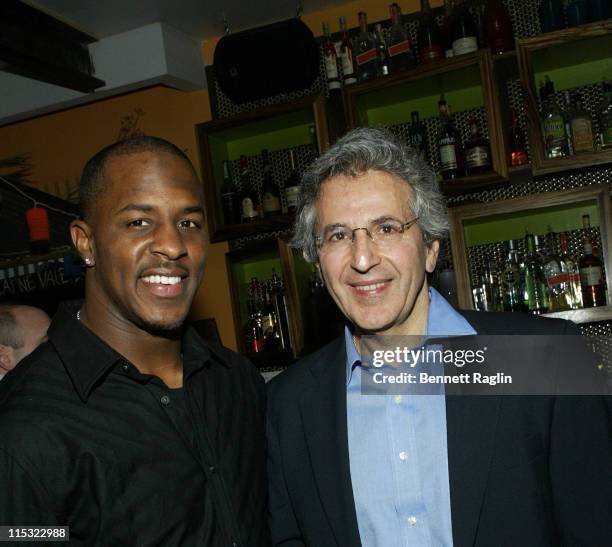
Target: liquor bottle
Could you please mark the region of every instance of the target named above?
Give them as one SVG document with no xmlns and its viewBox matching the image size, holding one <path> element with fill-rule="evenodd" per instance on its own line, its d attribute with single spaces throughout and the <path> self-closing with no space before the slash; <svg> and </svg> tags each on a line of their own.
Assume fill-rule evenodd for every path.
<svg viewBox="0 0 612 547">
<path fill-rule="evenodd" d="M 465 163 L 468 175 L 490 171 L 492 168 L 491 153 L 489 141 L 481 135 L 478 126 L 476 118 L 472 118 L 470 122 L 470 137 L 465 146 Z"/>
<path fill-rule="evenodd" d="M 258 219 L 259 215 L 259 198 L 257 190 L 251 183 L 250 174 L 248 167 L 247 157 L 243 154 L 240 158 L 241 201 L 241 217 L 243 222 L 252 222 Z"/>
<path fill-rule="evenodd" d="M 490 312 L 497 311 L 501 311 L 501 307 L 498 301 L 498 287 L 496 277 L 489 264 L 487 264 L 480 270 L 479 277 L 479 281 L 476 287 L 473 288 L 473 293 L 475 306 L 477 310 Z"/>
<path fill-rule="evenodd" d="M 597 110 L 599 125 L 599 143 L 602 149 L 607 149 L 612 147 L 612 81 L 604 81 L 602 85 L 603 95 L 603 100 L 599 105 Z"/>
<path fill-rule="evenodd" d="M 510 163 L 513 166 L 519 166 L 528 164 L 528 159 L 525 142 L 525 134 L 518 124 L 518 118 L 515 110 L 512 110 L 512 123 L 509 136 Z"/>
<path fill-rule="evenodd" d="M 339 23 L 341 35 L 340 56 L 343 75 L 343 81 L 344 85 L 349 85 L 357 82 L 357 79 L 355 69 L 355 61 L 353 53 L 353 47 L 351 39 L 347 31 L 345 17 L 341 16 L 339 19 Z"/>
<path fill-rule="evenodd" d="M 515 45 L 510 16 L 502 0 L 488 0 L 486 6 L 484 14 L 484 31 L 487 47 L 491 48 L 491 53 L 495 54 L 499 54 L 516 49 Z"/>
<path fill-rule="evenodd" d="M 313 160 L 319 157 L 320 153 L 320 149 L 318 141 L 317 134 L 316 126 L 313 124 L 309 126 L 309 142 L 312 153 L 312 158 Z"/>
<path fill-rule="evenodd" d="M 515 240 L 509 240 L 506 245 L 507 251 L 507 256 L 503 268 L 500 281 L 503 288 L 503 305 L 504 311 L 513 311 L 511 312 L 523 311 L 524 307 L 523 302 L 523 293 L 521 285 L 521 277 Z"/>
<path fill-rule="evenodd" d="M 379 60 L 382 75 L 389 75 L 389 59 L 387 49 L 387 40 L 385 36 L 385 32 L 382 27 L 380 23 L 375 24 L 375 31 L 376 45 L 378 50 Z"/>
<path fill-rule="evenodd" d="M 325 60 L 325 65 L 328 87 L 331 90 L 336 90 L 341 88 L 341 84 L 339 76 L 338 61 L 335 46 L 330 35 L 328 22 L 324 21 L 323 24 L 324 45 L 323 45 Z"/>
<path fill-rule="evenodd" d="M 567 147 L 569 156 L 574 154 L 573 143 L 572 129 L 571 122 L 574 112 L 574 108 L 569 90 L 565 90 L 562 92 L 563 98 L 563 102 L 561 110 L 564 120 L 566 137 L 567 137 Z"/>
<path fill-rule="evenodd" d="M 376 77 L 380 75 L 380 67 L 378 55 L 378 50 L 375 42 L 368 30 L 367 21 L 367 16 L 365 12 L 359 12 L 358 16 L 359 18 L 360 33 L 355 40 L 354 47 L 355 59 L 357 67 L 357 74 L 360 81 L 368 80 Z"/>
<path fill-rule="evenodd" d="M 426 163 L 427 161 L 427 138 L 426 129 L 423 123 L 419 119 L 419 114 L 417 110 L 410 113 L 412 121 L 408 131 L 408 143 L 418 154 Z"/>
<path fill-rule="evenodd" d="M 571 114 L 570 121 L 573 153 L 588 152 L 593 152 L 595 139 L 594 136 L 592 121 L 590 114 L 584 109 L 581 97 L 578 95 L 575 96 L 575 105 Z"/>
<path fill-rule="evenodd" d="M 432 13 L 429 0 L 421 0 L 421 13 L 420 11 L 417 39 L 421 63 L 426 64 L 444 58 L 443 46 L 439 28 L 435 18 Z"/>
<path fill-rule="evenodd" d="M 453 179 L 465 176 L 464 157 L 460 135 L 453 124 L 446 101 L 443 94 L 438 103 L 440 115 L 440 122 L 441 126 L 438 135 L 437 142 L 440 164 L 440 171 L 443 179 Z"/>
<path fill-rule="evenodd" d="M 252 277 L 249 286 L 249 297 L 247 303 L 247 308 L 249 317 L 245 329 L 245 343 L 247 352 L 258 353 L 264 350 L 265 346 L 265 342 L 263 330 L 263 316 L 261 303 L 260 288 L 258 278 Z"/>
<path fill-rule="evenodd" d="M 553 312 L 568 310 L 572 308 L 572 300 L 570 274 L 566 263 L 563 257 L 554 253 L 554 247 L 555 235 L 549 227 L 549 232 L 547 236 L 547 243 L 544 255 L 543 270 L 547 285 L 549 305 L 549 311 Z"/>
<path fill-rule="evenodd" d="M 536 253 L 536 247 L 534 235 L 529 233 L 525 237 L 525 242 L 526 254 L 524 263 L 525 291 L 525 304 L 529 312 L 536 314 L 544 313 L 548 310 L 547 287 L 541 263 Z"/>
<path fill-rule="evenodd" d="M 396 3 L 389 5 L 391 21 L 391 26 L 388 32 L 387 39 L 387 50 L 389 58 L 389 68 L 391 75 L 415 65 L 415 59 L 411 41 L 405 28 L 402 23 L 400 6 Z"/>
<path fill-rule="evenodd" d="M 262 198 L 262 208 L 264 216 L 267 217 L 281 213 L 281 203 L 279 190 L 273 179 L 272 168 L 269 158 L 269 153 L 267 149 L 263 149 L 261 154 L 263 175 Z"/>
<path fill-rule="evenodd" d="M 282 339 L 278 317 L 272 301 L 272 292 L 271 283 L 264 283 L 263 288 L 264 300 L 262 326 L 264 339 L 264 345 L 265 351 L 276 351 L 284 349 L 282 345 Z"/>
<path fill-rule="evenodd" d="M 271 301 L 278 319 L 279 330 L 281 349 L 289 350 L 292 346 L 290 330 L 289 315 L 287 302 L 283 282 L 273 269 L 270 284 Z"/>
<path fill-rule="evenodd" d="M 563 157 L 569 155 L 569 140 L 566 131 L 566 125 L 563 113 L 558 106 L 554 97 L 554 83 L 547 77 L 547 81 L 544 87 L 544 99 L 541 125 L 546 157 L 551 158 Z"/>
<path fill-rule="evenodd" d="M 585 237 L 583 250 L 583 254 L 579 260 L 579 266 L 583 307 L 594 307 L 606 305 L 606 300 L 604 288 L 604 283 L 602 262 L 593 252 L 593 245 L 589 234 L 590 224 L 590 219 L 589 215 L 583 215 L 583 221 L 585 232 Z"/>
<path fill-rule="evenodd" d="M 453 40 L 452 33 L 454 20 L 455 0 L 444 0 L 444 22 L 441 30 L 441 34 L 443 41 L 442 45 L 445 59 L 454 56 L 453 45 L 452 47 Z"/>
<path fill-rule="evenodd" d="M 297 210 L 300 192 L 300 177 L 296 165 L 294 149 L 289 150 L 290 167 L 291 171 L 288 179 L 285 183 L 284 191 L 285 193 L 285 200 L 287 207 L 289 213 L 293 213 Z"/>
<path fill-rule="evenodd" d="M 578 262 L 570 253 L 568 249 L 568 236 L 566 232 L 559 233 L 560 258 L 565 264 L 569 277 L 570 299 L 571 297 L 570 307 L 574 309 L 583 308 L 580 279 L 580 275 Z"/>
<path fill-rule="evenodd" d="M 223 161 L 223 181 L 221 189 L 221 198 L 223 215 L 225 224 L 236 224 L 240 222 L 241 218 L 241 210 L 239 196 L 235 185 L 230 173 L 229 161 Z"/>
<path fill-rule="evenodd" d="M 477 29 L 475 24 L 468 10 L 464 0 L 456 0 L 456 3 L 453 18 L 452 37 L 453 41 L 452 44 L 454 56 L 470 53 L 478 50 Z"/>
</svg>

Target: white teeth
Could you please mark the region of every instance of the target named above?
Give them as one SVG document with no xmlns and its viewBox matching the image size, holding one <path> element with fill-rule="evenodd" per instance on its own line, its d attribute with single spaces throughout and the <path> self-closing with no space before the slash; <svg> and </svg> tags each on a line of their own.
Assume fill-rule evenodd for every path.
<svg viewBox="0 0 612 547">
<path fill-rule="evenodd" d="M 168 276 L 153 275 L 147 276 L 142 278 L 143 281 L 147 283 L 157 284 L 172 285 L 177 284 L 181 282 L 181 276 L 174 276 L 170 277 Z"/>
<path fill-rule="evenodd" d="M 357 289 L 361 291 L 370 291 L 375 290 L 385 285 L 385 283 L 378 283 L 374 284 L 361 286 L 358 286 Z"/>
</svg>

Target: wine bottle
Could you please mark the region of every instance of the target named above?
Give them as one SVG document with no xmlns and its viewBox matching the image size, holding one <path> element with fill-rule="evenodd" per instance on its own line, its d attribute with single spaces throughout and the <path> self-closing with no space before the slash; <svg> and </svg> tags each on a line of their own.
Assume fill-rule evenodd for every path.
<svg viewBox="0 0 612 547">
<path fill-rule="evenodd" d="M 465 176 L 464 157 L 460 134 L 453 125 L 448 106 L 443 94 L 438 103 L 440 115 L 440 128 L 437 141 L 440 164 L 440 171 L 443 179 L 453 179 Z"/>
<path fill-rule="evenodd" d="M 456 4 L 453 17 L 452 36 L 453 40 L 452 44 L 454 56 L 470 53 L 478 50 L 477 29 L 475 24 L 465 4 L 464 0 L 456 0 Z"/>
<path fill-rule="evenodd" d="M 357 82 L 355 70 L 355 61 L 354 59 L 352 42 L 347 31 L 345 17 L 341 16 L 339 19 L 339 23 L 341 35 L 340 55 L 343 74 L 343 82 L 346 86 Z"/>
<path fill-rule="evenodd" d="M 407 32 L 402 23 L 400 6 L 396 3 L 389 5 L 390 10 L 391 24 L 387 37 L 387 50 L 389 58 L 389 71 L 393 74 L 399 71 L 407 69 L 415 64 L 415 60 L 411 42 Z"/>
<path fill-rule="evenodd" d="M 472 118 L 470 122 L 470 137 L 465 146 L 465 162 L 468 175 L 472 175 L 492 170 L 491 152 L 489 142 L 485 137 L 481 135 L 478 126 L 476 119 Z"/>
<path fill-rule="evenodd" d="M 269 159 L 269 153 L 267 149 L 263 149 L 261 154 L 262 160 L 263 177 L 262 196 L 262 208 L 264 216 L 267 217 L 281 213 L 281 205 L 278 187 L 274 181 L 272 171 L 272 166 Z"/>
<path fill-rule="evenodd" d="M 512 110 L 512 123 L 509 138 L 510 164 L 513 166 L 517 166 L 526 165 L 528 162 L 525 140 L 525 134 L 518 124 L 518 117 L 515 110 Z"/>
<path fill-rule="evenodd" d="M 235 224 L 240 222 L 241 213 L 238 193 L 235 185 L 230 173 L 229 161 L 223 161 L 223 183 L 221 189 L 221 200 L 224 219 L 225 224 Z"/>
<path fill-rule="evenodd" d="M 243 154 L 240 158 L 241 201 L 241 217 L 243 222 L 252 222 L 258 219 L 259 213 L 259 202 L 257 190 L 252 184 L 248 167 L 247 157 Z"/>
<path fill-rule="evenodd" d="M 289 149 L 290 166 L 291 170 L 289 178 L 285 183 L 285 199 L 287 207 L 289 213 L 294 213 L 297 209 L 299 200 L 300 188 L 300 177 L 296 165 L 294 149 Z"/>
<path fill-rule="evenodd" d="M 487 46 L 493 54 L 500 54 L 509 51 L 514 50 L 515 46 L 510 16 L 502 0 L 488 0 L 486 6 L 484 14 L 484 28 Z"/>
<path fill-rule="evenodd" d="M 412 121 L 408 131 L 408 142 L 409 144 L 426 163 L 427 161 L 427 136 L 425 126 L 419 119 L 419 114 L 417 110 L 410 113 Z"/>
<path fill-rule="evenodd" d="M 368 30 L 367 21 L 367 16 L 365 12 L 359 12 L 358 16 L 359 20 L 360 32 L 355 41 L 354 51 L 357 68 L 357 73 L 359 81 L 365 81 L 377 77 L 380 73 L 380 68 L 377 48 L 374 39 Z"/>
<path fill-rule="evenodd" d="M 444 0 L 444 11 L 445 13 L 443 26 L 441 30 L 441 34 L 443 39 L 443 48 L 445 59 L 454 56 L 453 45 L 452 47 L 453 39 L 452 34 L 453 28 L 455 5 L 455 0 Z"/>
<path fill-rule="evenodd" d="M 423 65 L 443 58 L 442 39 L 441 41 L 440 30 L 434 17 L 431 10 L 429 0 L 421 0 L 421 11 L 419 19 L 418 34 L 418 44 L 420 56 L 420 60 Z"/>
<path fill-rule="evenodd" d="M 328 22 L 324 21 L 322 25 L 323 29 L 324 42 L 323 44 L 325 65 L 328 88 L 331 90 L 336 90 L 341 88 L 341 84 L 339 76 L 338 61 L 335 46 L 330 35 Z"/>
<path fill-rule="evenodd" d="M 579 260 L 579 264 L 581 288 L 582 298 L 584 307 L 596 307 L 606 305 L 606 301 L 604 287 L 603 269 L 601 260 L 593 253 L 593 245 L 589 234 L 590 224 L 590 215 L 583 215 L 583 224 L 585 231 L 585 236 L 583 250 L 583 254 Z"/>
<path fill-rule="evenodd" d="M 389 60 L 387 48 L 387 41 L 385 37 L 385 32 L 382 28 L 382 24 L 378 23 L 375 26 L 375 35 L 381 69 L 381 75 L 389 75 Z"/>
</svg>

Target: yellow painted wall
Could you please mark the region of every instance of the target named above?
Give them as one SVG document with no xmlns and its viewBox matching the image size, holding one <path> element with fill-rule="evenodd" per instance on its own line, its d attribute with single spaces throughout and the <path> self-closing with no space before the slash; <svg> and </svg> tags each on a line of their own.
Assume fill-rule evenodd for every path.
<svg viewBox="0 0 612 547">
<path fill-rule="evenodd" d="M 77 186 L 80 173 L 86 161 L 99 149 L 117 140 L 123 117 L 133 114 L 136 109 L 144 111 L 138 127 L 146 134 L 164 137 L 184 149 L 199 171 L 194 125 L 211 119 L 209 100 L 207 90 L 189 93 L 158 86 L 38 117 L 26 121 L 0 127 L 0 158 L 25 153 L 31 154 L 33 166 L 32 180 L 42 189 L 60 196 Z M 211 245 L 207 269 L 203 284 L 197 295 L 192 312 L 194 318 L 215 317 L 223 343 L 235 349 L 236 344 L 225 261 L 226 243 Z M 337 31 L 339 15 L 345 15 L 349 28 L 357 25 L 357 12 L 366 11 L 371 22 L 388 18 L 388 2 L 369 0 L 359 0 L 304 15 L 303 19 L 317 37 L 321 32 L 321 24 L 324 19 L 330 22 L 332 32 Z M 212 63 L 216 39 L 203 42 L 203 52 L 206 63 Z M 400 1 L 403 14 L 419 10 L 419 0 Z M 433 7 L 443 3 L 439 0 L 431 3 Z"/>
</svg>

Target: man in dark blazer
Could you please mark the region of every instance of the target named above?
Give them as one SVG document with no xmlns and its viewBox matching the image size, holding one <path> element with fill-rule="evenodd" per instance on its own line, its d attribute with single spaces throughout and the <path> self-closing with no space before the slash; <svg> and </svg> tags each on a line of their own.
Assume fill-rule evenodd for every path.
<svg viewBox="0 0 612 547">
<path fill-rule="evenodd" d="M 424 163 L 386 131 L 359 128 L 342 138 L 313 164 L 304 177 L 294 242 L 318 268 L 331 295 L 348 320 L 345 335 L 291 367 L 271 382 L 269 389 L 268 430 L 270 517 L 274 545 L 351 546 L 538 546 L 557 545 L 600 546 L 610 544 L 612 536 L 612 441 L 609 400 L 600 396 L 522 396 L 490 394 L 467 394 L 448 388 L 433 396 L 410 395 L 396 390 L 393 395 L 374 396 L 362 394 L 364 335 L 377 334 L 400 336 L 547 335 L 580 334 L 571 322 L 516 315 L 457 312 L 434 290 L 428 287 L 426 275 L 435 269 L 440 240 L 447 232 L 445 205 L 432 174 Z M 550 360 L 550 345 L 535 342 L 528 348 L 517 347 L 508 357 L 512 364 L 538 365 Z"/>
</svg>

